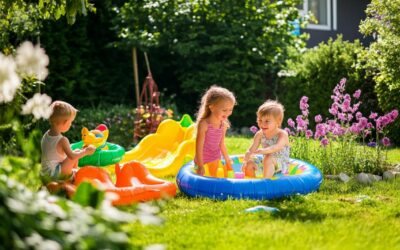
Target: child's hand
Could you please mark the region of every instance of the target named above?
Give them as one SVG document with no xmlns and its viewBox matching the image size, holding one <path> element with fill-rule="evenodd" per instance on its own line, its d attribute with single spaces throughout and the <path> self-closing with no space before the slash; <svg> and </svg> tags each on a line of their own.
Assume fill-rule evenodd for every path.
<svg viewBox="0 0 400 250">
<path fill-rule="evenodd" d="M 197 166 L 196 173 L 199 175 L 203 176 L 205 173 L 205 171 L 204 166 Z"/>
<path fill-rule="evenodd" d="M 89 146 L 85 148 L 85 151 L 86 155 L 90 155 L 94 153 L 96 151 L 96 147 L 92 145 L 89 145 Z"/>
</svg>

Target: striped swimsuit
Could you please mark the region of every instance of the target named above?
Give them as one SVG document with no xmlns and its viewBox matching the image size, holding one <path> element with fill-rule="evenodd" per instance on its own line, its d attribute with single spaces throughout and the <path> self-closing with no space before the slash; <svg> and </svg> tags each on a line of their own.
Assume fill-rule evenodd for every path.
<svg viewBox="0 0 400 250">
<path fill-rule="evenodd" d="M 215 128 L 210 124 L 208 124 L 208 128 L 206 132 L 204 143 L 203 152 L 203 162 L 206 163 L 212 162 L 216 160 L 220 160 L 221 158 L 221 152 L 220 145 L 223 135 L 223 124 L 222 122 L 219 128 Z"/>
</svg>

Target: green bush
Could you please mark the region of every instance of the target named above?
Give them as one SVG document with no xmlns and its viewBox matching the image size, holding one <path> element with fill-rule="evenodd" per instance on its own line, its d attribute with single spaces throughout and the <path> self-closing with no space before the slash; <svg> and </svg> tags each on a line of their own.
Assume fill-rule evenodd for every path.
<svg viewBox="0 0 400 250">
<path fill-rule="evenodd" d="M 300 15 L 296 6 L 299 2 L 295 0 L 283 1 L 271 1 L 267 0 L 259 1 L 192 1 L 180 0 L 176 1 L 152 0 L 139 1 L 131 0 L 118 10 L 116 21 L 116 29 L 123 45 L 129 48 L 136 47 L 142 50 L 149 51 L 152 56 L 156 50 L 159 55 L 156 59 L 157 63 L 170 65 L 160 77 L 154 74 L 155 79 L 159 78 L 165 78 L 176 80 L 167 84 L 171 85 L 175 84 L 179 97 L 181 112 L 195 113 L 201 94 L 210 86 L 214 84 L 226 87 L 235 93 L 239 104 L 232 115 L 232 122 L 234 126 L 250 125 L 254 123 L 256 109 L 268 96 L 272 95 L 272 88 L 273 77 L 288 56 L 289 48 L 300 48 L 304 46 L 305 35 L 298 37 L 291 35 L 293 28 L 292 21 L 299 19 Z"/>
<path fill-rule="evenodd" d="M 374 79 L 377 83 L 375 88 L 378 98 L 380 107 L 386 112 L 394 108 L 400 107 L 400 21 L 399 23 L 400 14 L 399 10 L 400 0 L 372 0 L 366 11 L 368 17 L 360 24 L 360 31 L 366 35 L 373 35 L 376 39 L 370 45 L 367 55 L 368 67 L 374 75 Z M 397 121 L 391 128 L 389 135 L 398 145 L 400 142 L 400 121 Z"/>
<path fill-rule="evenodd" d="M 357 39 L 354 43 L 343 41 L 341 36 L 338 36 L 336 40 L 329 39 L 327 43 L 321 43 L 316 47 L 306 51 L 295 59 L 288 62 L 286 70 L 281 72 L 289 75 L 281 77 L 278 86 L 278 97 L 285 107 L 285 118 L 295 118 L 297 114 L 299 102 L 302 96 L 308 96 L 310 105 L 310 117 L 320 114 L 326 117 L 329 113 L 328 110 L 330 106 L 332 90 L 339 81 L 343 78 L 347 78 L 347 91 L 351 93 L 358 89 L 361 89 L 362 94 L 360 110 L 367 115 L 372 111 L 377 112 L 381 110 L 377 107 L 377 99 L 374 90 L 374 81 L 367 75 L 364 67 L 365 63 L 360 57 L 365 49 Z"/>
</svg>

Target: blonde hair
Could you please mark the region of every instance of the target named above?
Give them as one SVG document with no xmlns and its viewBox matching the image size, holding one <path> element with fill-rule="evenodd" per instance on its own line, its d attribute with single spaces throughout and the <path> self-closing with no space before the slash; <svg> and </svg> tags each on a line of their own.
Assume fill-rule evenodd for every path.
<svg viewBox="0 0 400 250">
<path fill-rule="evenodd" d="M 281 126 L 284 116 L 284 108 L 282 104 L 276 101 L 272 100 L 268 100 L 262 104 L 258 109 L 257 113 L 257 117 L 260 118 L 264 116 L 271 116 L 278 121 L 279 125 L 280 126 Z"/>
<path fill-rule="evenodd" d="M 228 100 L 233 102 L 233 104 L 236 104 L 236 99 L 233 93 L 227 89 L 219 86 L 213 85 L 208 89 L 202 97 L 200 106 L 199 110 L 197 114 L 197 118 L 196 123 L 198 123 L 202 120 L 206 119 L 207 118 L 211 115 L 211 110 L 209 106 L 219 102 L 219 101 L 224 100 Z"/>
<path fill-rule="evenodd" d="M 52 112 L 52 113 L 49 119 L 51 124 L 53 124 L 70 118 L 73 116 L 75 116 L 78 110 L 68 103 L 63 101 L 55 101 L 51 104 Z"/>
</svg>

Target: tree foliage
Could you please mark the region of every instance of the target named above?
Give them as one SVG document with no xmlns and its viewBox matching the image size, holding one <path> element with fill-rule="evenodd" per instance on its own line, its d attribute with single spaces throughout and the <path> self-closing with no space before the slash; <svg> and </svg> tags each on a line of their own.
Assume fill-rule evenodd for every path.
<svg viewBox="0 0 400 250">
<path fill-rule="evenodd" d="M 43 0 L 35 1 L 13 0 L 0 0 L 0 9 L 2 10 L 0 13 L 0 48 L 8 54 L 11 52 L 12 45 L 16 45 L 28 37 L 37 37 L 40 33 L 40 29 L 44 20 L 57 20 L 66 15 L 69 24 L 74 24 L 76 16 L 81 14 L 86 15 L 88 10 L 93 11 L 95 10 L 93 5 L 89 3 L 89 0 Z"/>
<path fill-rule="evenodd" d="M 361 32 L 366 35 L 372 35 L 376 38 L 371 44 L 367 54 L 369 70 L 374 74 L 374 78 L 376 82 L 375 90 L 377 94 L 380 107 L 385 111 L 400 107 L 400 0 L 372 0 L 366 11 L 367 17 L 360 25 Z M 400 142 L 400 133 L 397 132 L 396 135 L 392 135 L 397 143 Z M 400 123 L 398 120 L 393 127 L 391 134 L 399 127 Z"/>
<path fill-rule="evenodd" d="M 168 57 L 163 64 L 169 64 L 173 74 L 182 95 L 199 97 L 202 92 L 212 84 L 217 84 L 228 88 L 237 94 L 239 106 L 233 114 L 234 126 L 254 123 L 256 109 L 267 97 L 271 97 L 271 80 L 287 57 L 290 47 L 303 48 L 305 35 L 298 37 L 291 34 L 294 27 L 292 21 L 299 19 L 299 13 L 296 7 L 297 1 L 256 1 L 252 0 L 240 1 L 186 1 L 182 0 L 170 1 L 158 0 L 154 1 L 146 0 L 139 1 L 131 0 L 117 10 L 116 29 L 122 45 L 148 51 L 150 55 L 155 51 Z M 192 97 L 187 99 L 181 106 L 192 114 L 197 104 Z"/>
</svg>

